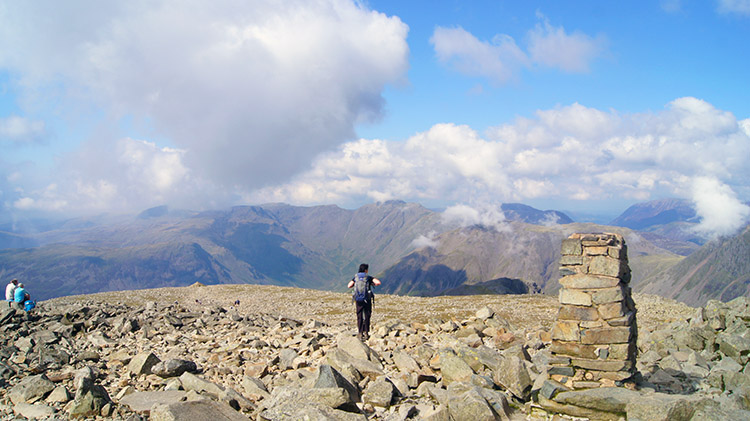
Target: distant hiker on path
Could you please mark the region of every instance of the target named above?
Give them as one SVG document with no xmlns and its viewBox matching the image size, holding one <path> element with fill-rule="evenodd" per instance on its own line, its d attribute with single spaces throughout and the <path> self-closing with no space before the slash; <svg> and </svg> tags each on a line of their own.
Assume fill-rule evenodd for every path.
<svg viewBox="0 0 750 421">
<path fill-rule="evenodd" d="M 378 286 L 381 285 L 381 281 L 368 275 L 369 264 L 362 263 L 359 267 L 359 271 L 348 284 L 348 288 L 354 288 L 353 299 L 356 305 L 356 309 L 358 332 L 358 339 L 365 340 L 369 339 L 370 320 L 374 295 L 371 289 L 372 285 Z"/>
<path fill-rule="evenodd" d="M 8 307 L 9 305 L 10 307 L 15 300 L 15 289 L 17 288 L 18 284 L 18 280 L 16 279 L 12 279 L 6 287 L 5 294 L 5 298 L 8 303 Z"/>
</svg>

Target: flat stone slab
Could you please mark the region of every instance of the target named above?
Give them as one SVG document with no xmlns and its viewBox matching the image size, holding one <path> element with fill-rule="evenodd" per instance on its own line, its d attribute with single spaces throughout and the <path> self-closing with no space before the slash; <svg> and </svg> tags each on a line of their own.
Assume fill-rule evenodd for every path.
<svg viewBox="0 0 750 421">
<path fill-rule="evenodd" d="M 40 419 L 48 417 L 53 415 L 57 411 L 51 407 L 44 404 L 35 404 L 17 403 L 13 408 L 14 413 L 28 419 Z"/>
<path fill-rule="evenodd" d="M 135 392 L 125 396 L 121 399 L 119 403 L 127 406 L 136 413 L 148 413 L 155 404 L 167 404 L 167 405 L 179 402 L 186 396 L 186 392 L 178 390 L 167 390 L 165 391 L 153 391 Z"/>
<path fill-rule="evenodd" d="M 639 399 L 643 396 L 638 392 L 623 388 L 617 387 L 604 387 L 600 388 L 579 391 L 561 392 L 554 397 L 554 401 L 564 404 L 572 405 L 608 412 L 621 413 L 625 413 L 627 405 L 635 399 Z"/>
<path fill-rule="evenodd" d="M 157 404 L 150 413 L 150 421 L 249 421 L 248 417 L 236 411 L 226 404 L 217 402 L 212 400 L 205 399 L 203 400 L 179 402 L 170 404 Z"/>
</svg>

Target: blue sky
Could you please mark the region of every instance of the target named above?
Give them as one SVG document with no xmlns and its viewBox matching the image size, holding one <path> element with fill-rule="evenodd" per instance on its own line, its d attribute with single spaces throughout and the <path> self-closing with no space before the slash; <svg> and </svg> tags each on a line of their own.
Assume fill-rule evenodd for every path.
<svg viewBox="0 0 750 421">
<path fill-rule="evenodd" d="M 692 200 L 702 218 L 706 234 L 730 233 L 750 218 L 750 168 L 745 163 L 750 156 L 750 0 L 603 2 L 326 0 L 178 2 L 169 0 L 110 3 L 81 1 L 0 2 L 0 212 L 5 219 L 41 215 L 69 216 L 107 212 L 135 212 L 158 205 L 197 209 L 277 201 L 301 205 L 333 204 L 348 207 L 389 199 L 415 201 L 430 207 L 471 210 L 477 215 L 493 214 L 500 202 L 520 202 L 541 208 L 615 216 L 633 203 L 672 196 Z"/>
</svg>

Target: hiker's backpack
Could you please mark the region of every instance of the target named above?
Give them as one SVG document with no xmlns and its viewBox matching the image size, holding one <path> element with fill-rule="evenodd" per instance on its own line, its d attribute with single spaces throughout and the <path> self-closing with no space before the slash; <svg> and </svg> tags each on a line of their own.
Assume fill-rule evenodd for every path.
<svg viewBox="0 0 750 421">
<path fill-rule="evenodd" d="M 368 286 L 368 276 L 364 273 L 359 273 L 354 278 L 355 282 L 353 288 L 354 289 L 353 296 L 353 300 L 357 303 L 366 303 L 370 301 L 370 296 Z"/>
<path fill-rule="evenodd" d="M 28 300 L 24 302 L 24 310 L 28 312 L 36 307 L 36 301 Z"/>
</svg>

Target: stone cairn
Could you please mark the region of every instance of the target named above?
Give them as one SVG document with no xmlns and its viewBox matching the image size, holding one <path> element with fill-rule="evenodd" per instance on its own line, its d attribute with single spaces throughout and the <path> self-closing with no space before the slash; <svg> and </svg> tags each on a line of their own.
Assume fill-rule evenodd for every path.
<svg viewBox="0 0 750 421">
<path fill-rule="evenodd" d="M 610 386 L 630 385 L 636 371 L 637 332 L 636 311 L 629 285 L 631 276 L 627 256 L 627 248 L 623 238 L 617 234 L 605 233 L 601 234 L 573 234 L 562 241 L 560 266 L 561 286 L 559 297 L 561 306 L 552 333 L 551 351 L 553 355 L 549 374 L 555 380 L 575 389 L 583 389 Z"/>
</svg>

